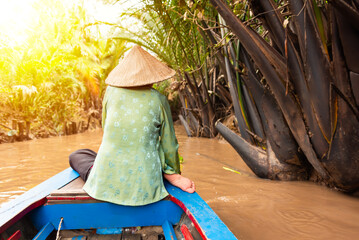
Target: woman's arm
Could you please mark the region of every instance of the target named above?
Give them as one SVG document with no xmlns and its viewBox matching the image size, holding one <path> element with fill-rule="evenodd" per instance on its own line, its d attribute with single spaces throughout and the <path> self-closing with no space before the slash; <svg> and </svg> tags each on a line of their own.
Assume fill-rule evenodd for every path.
<svg viewBox="0 0 359 240">
<path fill-rule="evenodd" d="M 195 186 L 194 182 L 187 178 L 180 175 L 180 162 L 178 152 L 178 142 L 176 137 L 172 118 L 169 104 L 167 100 L 168 99 L 164 99 L 162 108 L 162 123 L 160 135 L 160 149 L 163 153 L 164 160 L 163 169 L 164 175 L 163 173 L 164 178 L 168 180 L 171 184 L 187 192 L 192 193 L 195 191 Z"/>
</svg>

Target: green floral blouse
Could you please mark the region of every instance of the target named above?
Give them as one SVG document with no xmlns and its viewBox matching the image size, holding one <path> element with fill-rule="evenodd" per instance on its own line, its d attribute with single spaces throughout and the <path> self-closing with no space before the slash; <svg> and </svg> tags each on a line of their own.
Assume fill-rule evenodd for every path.
<svg viewBox="0 0 359 240">
<path fill-rule="evenodd" d="M 178 143 L 175 134 L 169 105 L 167 99 L 157 91 L 153 89 L 131 89 L 108 86 L 103 101 L 103 128 L 104 132 L 101 145 L 93 167 L 83 189 L 93 198 L 118 204 L 135 206 L 149 204 L 160 200 L 168 195 L 163 183 L 163 172 L 169 174 L 180 173 L 180 166 L 178 152 Z"/>
</svg>

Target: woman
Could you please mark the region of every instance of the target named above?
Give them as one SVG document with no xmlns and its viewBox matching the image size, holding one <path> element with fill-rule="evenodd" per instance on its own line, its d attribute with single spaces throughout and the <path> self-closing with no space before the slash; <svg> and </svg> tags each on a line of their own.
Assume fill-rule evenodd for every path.
<svg viewBox="0 0 359 240">
<path fill-rule="evenodd" d="M 118 204 L 135 206 L 149 204 L 160 200 L 168 195 L 163 183 L 163 177 L 176 186 L 190 193 L 195 191 L 194 182 L 180 175 L 180 166 L 178 152 L 178 145 L 174 130 L 170 109 L 167 98 L 151 87 L 155 83 L 174 77 L 175 71 L 169 68 L 140 47 L 136 45 L 110 74 L 106 80 L 108 85 L 103 102 L 103 128 L 104 132 L 102 142 L 98 154 L 88 149 L 82 149 L 70 154 L 70 164 L 72 168 L 79 172 L 81 177 L 85 180 L 84 190 L 93 198 Z"/>
</svg>

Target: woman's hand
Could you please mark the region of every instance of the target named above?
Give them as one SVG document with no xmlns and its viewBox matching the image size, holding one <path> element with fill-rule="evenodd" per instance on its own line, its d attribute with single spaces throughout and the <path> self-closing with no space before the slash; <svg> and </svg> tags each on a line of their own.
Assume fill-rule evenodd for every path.
<svg viewBox="0 0 359 240">
<path fill-rule="evenodd" d="M 187 178 L 182 176 L 179 174 L 164 174 L 165 179 L 166 179 L 173 185 L 179 188 L 184 191 L 188 192 L 189 193 L 193 193 L 195 190 L 195 186 L 194 182 Z"/>
</svg>

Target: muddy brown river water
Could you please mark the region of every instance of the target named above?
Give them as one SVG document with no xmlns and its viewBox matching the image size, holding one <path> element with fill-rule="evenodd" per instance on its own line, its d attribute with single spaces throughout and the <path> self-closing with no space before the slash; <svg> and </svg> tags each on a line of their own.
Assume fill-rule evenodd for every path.
<svg viewBox="0 0 359 240">
<path fill-rule="evenodd" d="M 359 198 L 351 197 L 310 182 L 283 182 L 266 180 L 257 178 L 243 162 L 236 152 L 224 141 L 214 139 L 188 138 L 181 127 L 177 127 L 176 131 L 180 146 L 180 153 L 185 161 L 182 167 L 183 175 L 189 177 L 195 181 L 198 194 L 205 200 L 239 239 L 359 239 Z M 35 140 L 26 142 L 4 144 L 0 144 L 0 204 L 9 201 L 43 181 L 68 167 L 68 155 L 73 151 L 80 148 L 89 148 L 98 151 L 102 134 L 101 130 L 76 135 Z"/>
</svg>

